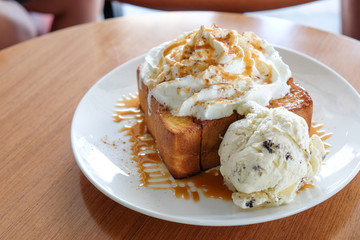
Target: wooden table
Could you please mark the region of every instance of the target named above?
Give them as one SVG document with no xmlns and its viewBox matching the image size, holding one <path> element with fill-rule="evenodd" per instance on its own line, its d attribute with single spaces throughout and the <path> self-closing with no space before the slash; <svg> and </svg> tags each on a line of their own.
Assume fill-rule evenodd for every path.
<svg viewBox="0 0 360 240">
<path fill-rule="evenodd" d="M 304 212 L 282 219 L 254 225 L 229 227 L 207 227 L 187 225 L 164 221 L 140 214 L 124 207 L 105 196 L 90 183 L 79 169 L 74 158 L 70 142 L 70 127 L 74 111 L 81 98 L 94 83 L 110 70 L 132 58 L 145 53 L 154 46 L 162 42 L 173 38 L 182 32 L 198 28 L 201 24 L 208 25 L 215 23 L 222 27 L 237 29 L 239 31 L 253 31 L 270 42 L 303 52 L 321 61 L 339 73 L 360 92 L 359 66 L 360 62 L 360 42 L 344 37 L 297 25 L 286 21 L 268 18 L 260 19 L 237 14 L 202 12 L 187 13 L 181 12 L 114 19 L 103 22 L 83 25 L 52 33 L 12 47 L 0 52 L 0 144 L 0 239 L 145 239 L 151 237 L 155 239 L 276 239 L 356 239 L 360 239 L 360 179 L 359 174 L 341 191 L 325 202 Z"/>
</svg>

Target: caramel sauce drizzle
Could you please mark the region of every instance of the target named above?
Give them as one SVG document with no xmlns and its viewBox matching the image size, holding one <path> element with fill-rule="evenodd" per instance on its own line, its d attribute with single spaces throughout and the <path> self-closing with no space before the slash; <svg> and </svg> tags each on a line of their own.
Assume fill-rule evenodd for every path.
<svg viewBox="0 0 360 240">
<path fill-rule="evenodd" d="M 155 70 L 156 74 L 153 75 L 154 78 L 157 75 L 158 82 L 160 83 L 168 79 L 164 70 L 163 64 L 166 63 L 172 67 L 175 62 L 180 62 L 185 59 L 189 59 L 193 53 L 204 60 L 198 62 L 193 66 L 187 66 L 181 63 L 178 67 L 179 74 L 176 76 L 181 78 L 187 75 L 196 75 L 196 73 L 201 72 L 211 65 L 215 66 L 219 65 L 219 61 L 225 53 L 225 51 L 220 54 L 215 58 L 214 54 L 215 50 L 214 46 L 210 43 L 208 39 L 203 36 L 198 34 L 198 31 L 194 31 L 181 39 L 176 41 L 165 48 L 157 66 L 159 70 Z M 226 47 L 229 54 L 234 54 L 237 56 L 233 59 L 242 58 L 245 64 L 245 70 L 240 74 L 232 74 L 222 71 L 222 77 L 227 81 L 251 77 L 253 70 L 253 64 L 257 69 L 261 69 L 261 65 L 265 65 L 268 72 L 260 72 L 267 78 L 260 80 L 255 78 L 254 81 L 264 85 L 272 83 L 272 68 L 267 64 L 261 60 L 259 54 L 252 50 L 255 49 L 265 54 L 265 49 L 261 48 L 261 40 L 256 40 L 251 44 L 253 49 L 247 49 L 244 53 L 235 42 L 236 36 L 233 32 L 229 32 L 225 37 L 215 37 L 216 40 L 223 43 Z M 205 28 L 204 30 L 208 32 L 214 31 L 214 29 Z M 217 28 L 217 25 L 212 25 L 212 28 Z M 191 38 L 195 41 L 188 42 Z"/>
<path fill-rule="evenodd" d="M 175 42 L 166 48 L 163 52 L 163 56 L 167 56 L 173 49 L 182 45 L 186 44 L 186 39 L 181 41 Z"/>
<path fill-rule="evenodd" d="M 129 94 L 129 96 L 125 96 L 117 101 L 117 104 L 115 105 L 116 109 L 114 112 L 113 117 L 115 122 L 120 122 L 125 120 L 129 120 L 127 121 L 130 122 L 134 119 L 141 120 L 143 119 L 143 114 L 139 107 L 139 103 L 138 96 L 133 94 Z"/>
<path fill-rule="evenodd" d="M 324 125 L 322 124 L 317 124 L 314 122 L 312 122 L 310 128 L 309 136 L 315 135 L 319 136 L 323 143 L 324 143 L 324 147 L 327 155 L 331 152 L 328 150 L 331 146 L 329 143 L 325 142 L 328 139 L 334 134 L 330 133 L 326 133 L 324 130 L 320 130 L 322 129 Z M 312 183 L 306 182 L 303 178 L 302 183 L 303 181 L 303 185 L 299 190 L 298 188 L 297 193 L 299 193 L 304 190 L 308 188 L 313 188 L 315 187 Z"/>
<path fill-rule="evenodd" d="M 310 127 L 310 131 L 309 136 L 315 135 L 319 136 L 322 141 L 323 141 L 327 156 L 330 152 L 328 149 L 332 146 L 330 144 L 325 141 L 330 138 L 333 134 L 331 133 L 327 133 L 323 130 L 322 129 L 324 125 L 322 124 L 317 124 L 314 122 L 312 122 Z"/>
<path fill-rule="evenodd" d="M 129 136 L 129 140 L 131 143 L 131 150 L 132 160 L 136 162 L 137 170 L 140 176 L 140 186 L 152 189 L 167 189 L 172 191 L 177 198 L 191 199 L 196 202 L 200 200 L 200 192 L 206 197 L 230 201 L 232 192 L 224 185 L 222 176 L 217 168 L 211 169 L 195 176 L 184 179 L 174 179 L 168 171 L 158 154 L 155 142 L 151 135 L 147 132 L 147 128 L 140 110 L 138 96 L 136 95 L 131 95 L 128 97 L 124 97 L 117 102 L 115 114 L 113 115 L 115 123 L 128 120 L 130 124 L 122 127 L 118 132 L 125 132 L 125 136 Z M 124 112 L 127 116 L 123 116 Z"/>
<path fill-rule="evenodd" d="M 218 168 L 214 168 L 189 178 L 183 179 L 174 179 L 168 171 L 158 154 L 156 145 L 154 140 L 148 132 L 144 120 L 144 116 L 139 106 L 138 94 L 130 94 L 129 96 L 125 96 L 117 101 L 115 113 L 113 116 L 115 122 L 121 122 L 127 120 L 129 124 L 122 127 L 118 132 L 124 132 L 125 136 L 129 136 L 129 140 L 131 143 L 131 159 L 136 162 L 137 170 L 140 176 L 140 186 L 152 189 L 167 189 L 172 191 L 177 198 L 190 199 L 196 202 L 200 200 L 200 192 L 206 197 L 210 198 L 221 199 L 228 201 L 232 200 L 232 192 L 224 185 L 223 178 Z M 320 129 L 324 126 L 321 124 L 316 124 L 313 122 L 310 128 L 310 136 L 316 134 L 324 141 L 331 137 L 332 133 L 327 133 Z M 296 192 L 299 192 L 307 188 L 312 188 L 315 186 L 304 181 L 304 185 Z M 326 148 L 331 148 L 330 144 L 324 143 Z"/>
</svg>

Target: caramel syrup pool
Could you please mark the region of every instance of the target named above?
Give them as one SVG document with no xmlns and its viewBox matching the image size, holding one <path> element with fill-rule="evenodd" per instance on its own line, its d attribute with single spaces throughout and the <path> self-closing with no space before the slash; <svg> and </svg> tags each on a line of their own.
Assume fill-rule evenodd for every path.
<svg viewBox="0 0 360 240">
<path fill-rule="evenodd" d="M 120 122 L 127 121 L 129 124 L 119 129 L 119 132 L 123 132 L 128 136 L 131 143 L 131 159 L 135 161 L 137 166 L 137 171 L 140 176 L 140 186 L 152 189 L 167 189 L 172 191 L 177 198 L 191 199 L 195 201 L 200 201 L 200 192 L 206 197 L 211 198 L 222 199 L 228 201 L 232 200 L 231 196 L 232 192 L 224 185 L 222 176 L 218 168 L 214 168 L 203 172 L 192 177 L 184 179 L 174 179 L 170 174 L 158 154 L 155 142 L 151 135 L 148 133 L 142 112 L 139 107 L 139 102 L 138 95 L 130 94 L 118 100 L 116 105 L 116 109 L 113 115 L 114 122 Z M 323 142 L 333 135 L 322 130 L 323 125 L 312 123 L 310 130 L 310 136 L 314 134 L 318 135 Z M 312 184 L 304 183 L 304 185 L 299 191 L 303 190 L 307 188 L 314 187 Z M 329 148 L 330 145 L 324 142 L 325 148 Z"/>
</svg>

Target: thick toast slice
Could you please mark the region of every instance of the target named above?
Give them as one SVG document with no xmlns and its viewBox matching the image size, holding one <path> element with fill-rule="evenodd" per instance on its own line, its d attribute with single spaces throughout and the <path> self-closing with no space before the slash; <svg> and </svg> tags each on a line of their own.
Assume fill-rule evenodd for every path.
<svg viewBox="0 0 360 240">
<path fill-rule="evenodd" d="M 151 99 L 151 109 L 149 112 L 148 99 L 148 87 L 139 81 L 138 89 L 139 89 L 140 108 L 144 111 L 145 120 L 148 130 L 155 140 L 159 154 L 167 168 L 174 178 L 182 178 L 190 176 L 200 172 L 201 170 L 200 165 L 201 125 L 193 121 L 192 117 L 178 117 L 173 115 L 153 97 Z"/>
<path fill-rule="evenodd" d="M 290 85 L 290 93 L 282 98 L 273 100 L 270 101 L 269 108 L 284 107 L 290 111 L 304 118 L 310 130 L 311 123 L 312 119 L 313 107 L 313 103 L 312 99 L 307 91 L 303 88 L 291 78 L 288 80 L 287 84 Z"/>
<path fill-rule="evenodd" d="M 201 122 L 202 132 L 201 146 L 201 150 L 200 157 L 201 155 L 200 165 L 202 170 L 206 170 L 219 165 L 220 161 L 219 154 L 218 156 L 218 151 L 222 138 L 225 134 L 229 125 L 239 119 L 244 117 L 235 113 L 224 118 L 212 120 L 198 121 Z"/>
<path fill-rule="evenodd" d="M 154 138 L 160 155 L 163 161 L 174 178 L 185 178 L 205 170 L 220 165 L 220 160 L 218 153 L 218 149 L 225 133 L 229 125 L 235 121 L 244 117 L 236 113 L 228 117 L 218 119 L 202 121 L 189 117 L 180 117 L 174 116 L 152 96 L 150 102 L 152 106 L 148 106 L 148 88 L 139 77 L 139 68 L 138 70 L 138 84 L 140 104 L 141 109 L 144 111 L 145 119 L 148 129 Z M 292 80 L 294 79 L 289 79 L 288 83 L 291 88 L 290 93 L 280 99 L 272 100 L 268 107 L 271 108 L 282 106 L 304 118 L 310 127 L 312 117 L 313 105 L 310 95 L 301 87 Z"/>
</svg>

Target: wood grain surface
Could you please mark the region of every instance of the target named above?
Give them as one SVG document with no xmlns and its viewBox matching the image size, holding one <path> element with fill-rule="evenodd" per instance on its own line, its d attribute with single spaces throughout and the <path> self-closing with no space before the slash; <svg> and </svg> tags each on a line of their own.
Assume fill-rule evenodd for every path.
<svg viewBox="0 0 360 240">
<path fill-rule="evenodd" d="M 13 46 L 0 52 L 0 200 L 0 239 L 294 239 L 360 239 L 360 179 L 359 174 L 341 191 L 323 203 L 301 213 L 282 219 L 264 223 L 245 226 L 223 227 L 208 227 L 187 225 L 164 221 L 135 212 L 111 200 L 95 188 L 81 172 L 74 158 L 70 142 L 70 128 L 73 115 L 80 100 L 93 84 L 105 74 L 117 66 L 139 55 L 143 54 L 156 45 L 173 38 L 183 32 L 214 23 L 221 27 L 232 28 L 240 31 L 253 31 L 270 42 L 296 50 L 311 56 L 326 64 L 347 79 L 356 90 L 360 91 L 359 67 L 360 61 L 360 42 L 346 37 L 332 34 L 272 18 L 254 18 L 239 14 L 204 12 L 175 12 L 135 17 L 120 18 L 78 26 L 59 31 Z"/>
</svg>

